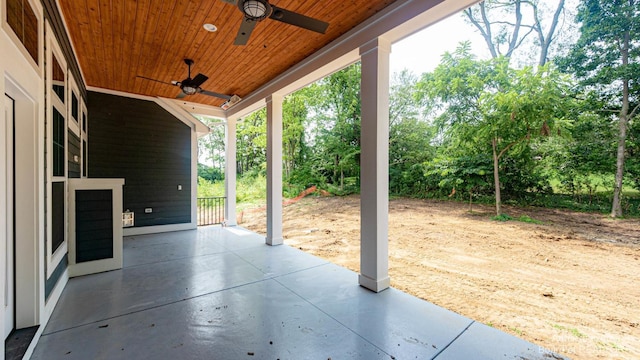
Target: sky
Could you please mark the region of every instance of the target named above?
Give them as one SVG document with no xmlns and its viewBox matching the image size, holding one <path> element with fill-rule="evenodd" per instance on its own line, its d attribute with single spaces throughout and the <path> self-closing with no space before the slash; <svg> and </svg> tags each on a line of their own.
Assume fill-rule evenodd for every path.
<svg viewBox="0 0 640 360">
<path fill-rule="evenodd" d="M 391 73 L 400 72 L 405 68 L 419 75 L 423 73 L 432 71 L 438 64 L 443 53 L 454 51 L 461 41 L 470 40 L 472 45 L 472 51 L 481 57 L 488 54 L 483 38 L 474 30 L 473 26 L 464 22 L 462 14 L 455 14 L 413 35 L 393 44 L 390 59 L 391 63 Z"/>
</svg>

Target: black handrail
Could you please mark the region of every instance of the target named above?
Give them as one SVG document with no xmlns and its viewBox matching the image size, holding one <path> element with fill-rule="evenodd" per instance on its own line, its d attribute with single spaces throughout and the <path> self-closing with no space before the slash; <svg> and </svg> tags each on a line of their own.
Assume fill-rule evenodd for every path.
<svg viewBox="0 0 640 360">
<path fill-rule="evenodd" d="M 197 225 L 200 226 L 208 225 L 221 224 L 224 220 L 224 212 L 226 197 L 207 197 L 205 198 L 197 198 Z"/>
</svg>

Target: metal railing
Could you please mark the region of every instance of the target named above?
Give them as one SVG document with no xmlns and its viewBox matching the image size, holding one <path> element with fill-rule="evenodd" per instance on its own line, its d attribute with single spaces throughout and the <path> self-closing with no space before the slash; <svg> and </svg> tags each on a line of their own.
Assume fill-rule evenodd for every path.
<svg viewBox="0 0 640 360">
<path fill-rule="evenodd" d="M 206 198 L 197 198 L 197 225 L 200 226 L 218 224 L 222 223 L 224 220 L 224 213 L 226 197 L 208 197 Z"/>
</svg>

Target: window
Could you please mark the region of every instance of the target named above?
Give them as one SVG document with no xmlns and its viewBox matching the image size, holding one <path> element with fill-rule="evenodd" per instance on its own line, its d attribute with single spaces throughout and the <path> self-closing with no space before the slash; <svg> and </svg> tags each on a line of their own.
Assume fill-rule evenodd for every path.
<svg viewBox="0 0 640 360">
<path fill-rule="evenodd" d="M 87 117 L 85 112 L 83 110 L 82 117 L 82 129 L 86 134 L 87 128 Z"/>
<path fill-rule="evenodd" d="M 7 24 L 9 25 L 19 40 L 24 46 L 29 54 L 37 64 L 38 60 L 39 39 L 38 34 L 38 19 L 28 0 L 6 0 L 6 6 Z"/>
<path fill-rule="evenodd" d="M 52 54 L 52 87 L 53 91 L 57 96 L 63 104 L 65 101 L 65 73 L 59 63 L 55 54 Z"/>
<path fill-rule="evenodd" d="M 82 175 L 83 177 L 87 177 L 87 142 L 88 141 L 84 140 L 82 142 Z"/>
<path fill-rule="evenodd" d="M 53 108 L 53 120 L 52 124 L 53 132 L 52 136 L 53 146 L 53 162 L 52 166 L 53 170 L 53 176 L 65 176 L 65 136 L 66 128 L 64 116 L 55 108 Z"/>
<path fill-rule="evenodd" d="M 75 92 L 72 92 L 71 107 L 71 115 L 75 122 L 78 122 L 79 103 L 78 98 Z"/>
<path fill-rule="evenodd" d="M 52 246 L 51 254 L 55 253 L 57 249 L 61 246 L 65 239 L 65 182 L 53 182 L 52 185 Z"/>
</svg>

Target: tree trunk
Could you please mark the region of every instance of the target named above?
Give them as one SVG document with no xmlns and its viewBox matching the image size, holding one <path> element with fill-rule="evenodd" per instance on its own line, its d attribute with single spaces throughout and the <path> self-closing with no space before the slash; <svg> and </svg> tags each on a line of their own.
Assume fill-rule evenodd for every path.
<svg viewBox="0 0 640 360">
<path fill-rule="evenodd" d="M 498 159 L 497 148 L 497 138 L 494 137 L 492 140 L 493 159 L 494 167 L 494 180 L 495 192 L 496 212 L 496 216 L 501 216 L 501 202 L 500 187 Z"/>
<path fill-rule="evenodd" d="M 623 82 L 622 106 L 619 115 L 619 132 L 617 152 L 615 181 L 612 206 L 611 215 L 614 218 L 623 216 L 621 197 L 623 181 L 625 157 L 625 146 L 627 135 L 629 104 L 629 80 L 627 76 L 624 77 Z M 621 52 L 623 69 L 628 66 L 629 55 L 630 35 L 629 31 L 625 31 Z"/>
<path fill-rule="evenodd" d="M 554 38 L 555 31 L 561 15 L 564 9 L 565 0 L 560 0 L 558 3 L 547 34 L 546 35 L 543 33 L 538 13 L 537 12 L 537 6 L 534 8 L 535 26 L 538 36 L 541 50 L 540 53 L 538 65 L 541 66 L 545 65 L 547 61 L 549 49 Z"/>
</svg>

